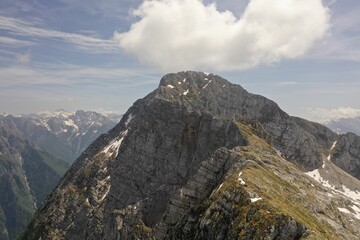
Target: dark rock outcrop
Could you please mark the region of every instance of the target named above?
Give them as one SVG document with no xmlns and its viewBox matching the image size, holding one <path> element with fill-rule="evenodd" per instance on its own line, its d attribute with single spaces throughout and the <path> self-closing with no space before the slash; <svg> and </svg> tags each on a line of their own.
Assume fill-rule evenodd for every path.
<svg viewBox="0 0 360 240">
<path fill-rule="evenodd" d="M 336 145 L 335 151 L 333 155 L 332 162 L 339 167 L 350 174 L 360 180 L 360 137 L 352 133 L 348 133 L 343 135 L 340 135 Z"/>
</svg>

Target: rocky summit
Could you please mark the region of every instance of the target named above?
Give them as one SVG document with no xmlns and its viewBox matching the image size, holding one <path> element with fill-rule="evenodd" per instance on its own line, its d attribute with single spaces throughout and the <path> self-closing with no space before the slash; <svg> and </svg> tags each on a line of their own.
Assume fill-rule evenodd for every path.
<svg viewBox="0 0 360 240">
<path fill-rule="evenodd" d="M 163 76 L 158 88 L 144 98 L 136 101 L 124 116 L 118 125 L 92 143 L 76 161 L 62 179 L 57 187 L 48 197 L 42 208 L 38 210 L 30 224 L 19 238 L 23 239 L 234 239 L 358 239 L 360 226 L 360 170 L 359 137 L 353 134 L 339 135 L 319 124 L 290 116 L 280 109 L 276 103 L 261 96 L 249 93 L 239 85 L 235 85 L 214 74 L 187 71 Z"/>
</svg>

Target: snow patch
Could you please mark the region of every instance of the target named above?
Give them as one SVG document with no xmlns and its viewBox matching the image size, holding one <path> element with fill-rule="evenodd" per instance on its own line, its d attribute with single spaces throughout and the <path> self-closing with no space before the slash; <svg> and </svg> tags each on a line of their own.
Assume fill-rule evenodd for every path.
<svg viewBox="0 0 360 240">
<path fill-rule="evenodd" d="M 185 96 L 189 93 L 189 89 L 187 89 L 184 93 L 183 91 L 183 95 L 185 95 Z"/>
<path fill-rule="evenodd" d="M 354 200 L 360 201 L 360 193 L 357 191 L 353 191 L 346 187 L 347 186 L 341 186 L 343 187 L 343 191 L 338 191 L 341 193 Z"/>
<path fill-rule="evenodd" d="M 97 195 L 99 195 L 101 194 L 101 197 L 97 197 L 98 201 L 101 202 L 105 199 L 109 192 L 111 187 L 110 183 L 109 183 L 111 178 L 109 174 L 108 176 L 103 179 L 104 180 L 97 181 L 96 190 L 95 190 Z M 102 195 L 99 191 L 99 189 L 102 193 Z M 102 190 L 103 189 L 105 190 Z"/>
<path fill-rule="evenodd" d="M 330 149 L 330 151 L 334 149 L 337 143 L 337 141 L 335 141 Z M 331 153 L 329 153 L 328 157 L 327 155 L 327 160 L 330 161 L 331 161 L 331 156 L 332 158 Z M 325 166 L 325 162 L 323 165 L 323 169 Z"/>
<path fill-rule="evenodd" d="M 76 125 L 72 119 L 68 119 L 64 121 L 64 123 L 67 127 L 68 126 L 72 127 L 78 130 L 79 129 L 77 125 Z"/>
<path fill-rule="evenodd" d="M 356 213 L 353 213 L 354 217 L 360 220 L 360 208 L 358 206 L 354 205 L 355 206 L 351 206 L 352 210 Z"/>
<path fill-rule="evenodd" d="M 341 212 L 351 214 L 351 213 L 348 209 L 344 208 L 339 208 L 338 206 L 338 210 Z"/>
<path fill-rule="evenodd" d="M 251 203 L 254 203 L 260 200 L 262 200 L 262 198 L 260 197 L 257 197 L 249 199 L 251 200 Z"/>
<path fill-rule="evenodd" d="M 123 136 L 122 138 L 117 140 L 113 140 L 109 145 L 102 150 L 102 153 L 105 153 L 106 155 L 110 154 L 108 155 L 113 155 L 114 152 L 116 152 L 115 157 L 117 156 L 119 148 L 124 138 Z"/>
<path fill-rule="evenodd" d="M 342 208 L 338 207 L 338 210 L 343 213 L 349 214 L 356 218 L 360 220 L 360 208 L 358 206 L 354 205 L 353 206 L 349 206 L 349 208 L 353 209 L 352 210 L 351 212 L 350 210 L 346 208 Z"/>
<path fill-rule="evenodd" d="M 204 81 L 208 81 L 208 78 L 204 78 Z"/>
<path fill-rule="evenodd" d="M 167 87 L 173 89 L 175 87 L 172 85 L 167 85 Z"/>
<path fill-rule="evenodd" d="M 322 177 L 320 174 L 318 169 L 317 169 L 310 172 L 304 173 L 309 176 L 321 184 L 325 187 L 331 189 L 332 191 L 342 195 L 343 196 L 355 201 L 360 201 L 360 193 L 357 191 L 353 191 L 343 185 L 342 188 L 343 189 L 342 191 L 335 188 L 335 186 L 331 185 L 330 182 L 322 178 Z"/>
<path fill-rule="evenodd" d="M 208 85 L 207 83 L 202 89 L 205 89 Z"/>
<path fill-rule="evenodd" d="M 125 123 L 126 127 L 127 127 L 127 126 L 135 116 L 134 117 L 131 113 L 128 117 L 128 118 Z"/>
<path fill-rule="evenodd" d="M 124 138 L 127 134 L 128 130 L 125 131 L 120 133 L 122 137 L 120 139 L 119 137 L 114 139 L 113 141 L 104 148 L 103 149 L 100 153 L 105 153 L 105 155 L 113 157 L 116 157 L 118 154 L 119 149 Z"/>
<path fill-rule="evenodd" d="M 242 178 L 238 178 L 238 180 L 240 184 L 241 185 L 245 185 L 246 184 L 244 180 Z"/>
<path fill-rule="evenodd" d="M 330 154 L 327 156 L 327 160 L 330 161 L 331 161 L 331 154 Z M 323 167 L 325 164 L 326 163 L 323 163 Z"/>
<path fill-rule="evenodd" d="M 42 120 L 41 119 L 41 124 L 49 131 L 51 132 L 51 130 L 47 122 L 48 121 Z"/>
<path fill-rule="evenodd" d="M 184 84 L 186 82 L 186 78 L 184 78 L 183 80 Z"/>
<path fill-rule="evenodd" d="M 205 76 L 207 76 L 211 74 L 207 72 L 204 72 Z"/>
<path fill-rule="evenodd" d="M 240 185 L 245 185 L 246 184 L 244 180 L 241 178 L 240 178 L 242 174 L 242 172 L 239 172 L 238 177 L 239 175 L 238 181 Z"/>
<path fill-rule="evenodd" d="M 318 169 L 316 169 L 310 172 L 304 173 L 309 176 L 321 184 L 325 187 L 333 189 L 335 189 L 327 180 L 323 179 L 321 175 L 320 174 Z"/>
<path fill-rule="evenodd" d="M 101 202 L 105 199 L 108 194 L 110 190 L 110 185 L 106 190 L 104 194 L 103 195 L 99 200 Z"/>
<path fill-rule="evenodd" d="M 179 80 L 178 84 L 181 85 L 181 82 Z"/>
<path fill-rule="evenodd" d="M 337 141 L 335 141 L 332 146 L 330 150 L 333 150 L 335 147 L 337 143 Z"/>
<path fill-rule="evenodd" d="M 225 83 L 222 87 L 223 89 L 225 87 Z"/>
</svg>

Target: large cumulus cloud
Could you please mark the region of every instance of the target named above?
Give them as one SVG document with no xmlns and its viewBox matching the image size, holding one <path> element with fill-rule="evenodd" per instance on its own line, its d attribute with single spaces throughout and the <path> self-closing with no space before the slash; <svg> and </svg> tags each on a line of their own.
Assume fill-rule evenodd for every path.
<svg viewBox="0 0 360 240">
<path fill-rule="evenodd" d="M 116 32 L 113 37 L 126 52 L 133 55 L 141 61 L 161 68 L 168 71 L 172 71 L 188 69 L 208 69 L 224 71 L 233 70 L 242 70 L 262 64 L 270 64 L 285 59 L 292 59 L 304 55 L 315 42 L 324 37 L 328 30 L 330 17 L 329 10 L 323 5 L 322 0 L 251 0 L 240 18 L 236 18 L 232 12 L 228 11 L 219 12 L 214 4 L 205 5 L 201 0 L 146 0 L 136 9 L 132 12 L 138 19 L 131 27 L 129 31 L 121 33 Z"/>
</svg>

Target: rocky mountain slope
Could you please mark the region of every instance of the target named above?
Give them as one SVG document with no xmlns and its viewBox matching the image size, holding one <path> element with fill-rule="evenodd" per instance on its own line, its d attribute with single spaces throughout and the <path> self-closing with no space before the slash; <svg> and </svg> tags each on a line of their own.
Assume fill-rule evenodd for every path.
<svg viewBox="0 0 360 240">
<path fill-rule="evenodd" d="M 77 111 L 76 113 L 59 112 L 37 115 L 33 114 L 31 115 L 15 117 L 10 115 L 6 116 L 0 116 L 0 232 L 0 240 L 15 239 L 18 234 L 23 230 L 30 220 L 36 209 L 55 186 L 77 156 L 94 140 L 102 133 L 106 132 L 116 124 L 103 116 L 94 112 Z"/>
<path fill-rule="evenodd" d="M 96 140 L 75 162 L 49 197 L 43 207 L 37 211 L 31 223 L 23 234 L 21 239 L 306 239 L 358 239 L 360 223 L 359 171 L 359 136 L 338 135 L 322 125 L 287 115 L 273 102 L 261 96 L 252 94 L 216 75 L 198 72 L 181 72 L 176 74 L 168 74 L 161 79 L 159 87 L 147 96 L 134 103 L 117 126 Z"/>
<path fill-rule="evenodd" d="M 340 134 L 344 134 L 350 132 L 360 135 L 360 117 L 356 117 L 352 118 L 342 118 L 324 123 L 325 125 L 334 131 Z"/>
<path fill-rule="evenodd" d="M 0 239 L 15 239 L 30 220 L 36 209 L 45 197 L 55 186 L 60 178 L 69 167 L 68 163 L 60 159 L 56 158 L 44 150 L 38 149 L 31 145 L 24 135 L 20 132 L 12 125 L 0 118 L 0 216 Z"/>
</svg>

